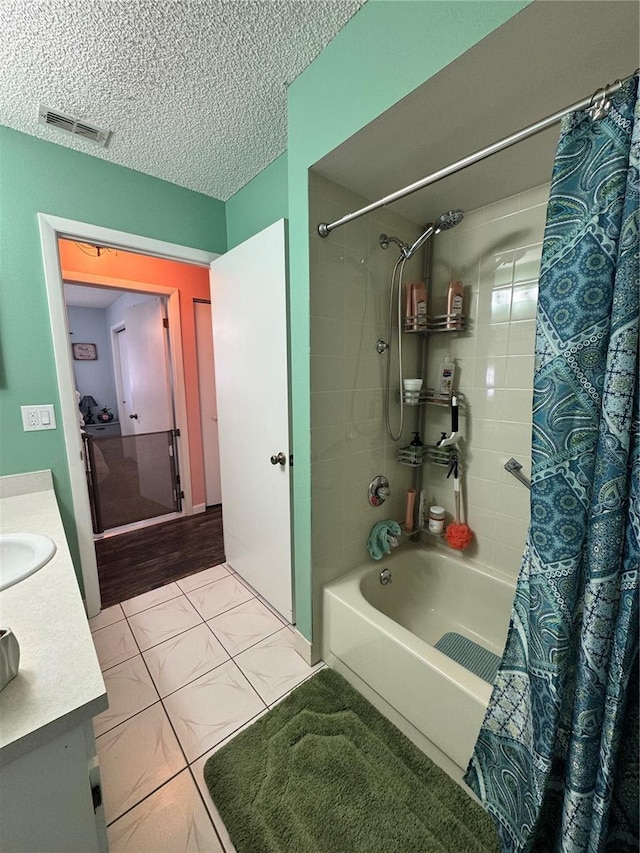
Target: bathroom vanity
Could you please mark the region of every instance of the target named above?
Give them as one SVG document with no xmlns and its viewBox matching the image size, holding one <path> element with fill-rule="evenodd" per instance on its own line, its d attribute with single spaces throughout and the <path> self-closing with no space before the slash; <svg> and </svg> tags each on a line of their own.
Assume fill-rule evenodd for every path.
<svg viewBox="0 0 640 853">
<path fill-rule="evenodd" d="M 50 470 L 0 478 L 0 529 L 2 533 L 40 533 L 49 536 L 58 547 L 53 557 L 35 573 L 0 592 L 0 627 L 12 629 L 21 647 L 19 672 L 0 693 L 0 849 L 5 853 L 24 853 L 28 851 L 64 851 L 68 853 L 104 853 L 108 848 L 92 719 L 108 706 L 105 686 L 97 659 L 56 500 Z"/>
</svg>

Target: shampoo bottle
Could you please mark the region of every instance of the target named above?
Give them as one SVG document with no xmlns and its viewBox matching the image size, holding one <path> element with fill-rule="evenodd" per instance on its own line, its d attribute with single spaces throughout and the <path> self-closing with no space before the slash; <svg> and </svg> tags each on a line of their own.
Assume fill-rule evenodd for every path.
<svg viewBox="0 0 640 853">
<path fill-rule="evenodd" d="M 414 319 L 412 316 L 414 297 L 413 295 L 414 283 L 405 283 L 405 308 L 404 327 L 405 331 L 412 331 L 414 328 Z"/>
<path fill-rule="evenodd" d="M 440 373 L 440 386 L 439 390 L 441 395 L 451 396 L 453 390 L 453 386 L 455 367 L 455 362 L 447 355 L 441 364 Z"/>
<path fill-rule="evenodd" d="M 459 328 L 460 322 L 457 318 L 462 317 L 463 297 L 463 285 L 462 281 L 450 281 L 447 294 L 447 314 L 449 315 L 447 319 L 447 328 Z"/>
<path fill-rule="evenodd" d="M 427 301 L 426 286 L 424 282 L 415 282 L 412 286 L 412 314 L 415 319 L 415 322 L 418 328 L 422 328 L 426 327 L 427 319 Z"/>
</svg>

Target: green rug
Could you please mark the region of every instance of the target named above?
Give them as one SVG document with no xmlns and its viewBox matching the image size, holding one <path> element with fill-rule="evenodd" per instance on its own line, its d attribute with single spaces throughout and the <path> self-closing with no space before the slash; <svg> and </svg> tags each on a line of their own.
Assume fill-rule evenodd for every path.
<svg viewBox="0 0 640 853">
<path fill-rule="evenodd" d="M 239 853 L 460 853 L 495 853 L 499 848 L 493 824 L 482 808 L 334 671 L 325 669 L 296 689 L 286 699 L 207 760 L 204 770 L 206 785 Z"/>
</svg>

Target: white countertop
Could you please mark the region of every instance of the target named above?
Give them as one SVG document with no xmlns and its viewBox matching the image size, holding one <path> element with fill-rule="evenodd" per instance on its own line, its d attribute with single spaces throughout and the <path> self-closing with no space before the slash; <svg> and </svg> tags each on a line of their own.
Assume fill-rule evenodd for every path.
<svg viewBox="0 0 640 853">
<path fill-rule="evenodd" d="M 57 551 L 51 561 L 34 574 L 0 593 L 0 627 L 11 629 L 17 638 L 21 651 L 18 675 L 0 692 L 0 768 L 19 756 L 106 709 L 108 705 L 105 688 L 75 574 L 49 472 L 36 474 L 0 478 L 0 530 L 4 533 L 34 532 L 46 534 L 56 543 Z M 34 490 L 19 495 L 21 487 Z"/>
</svg>

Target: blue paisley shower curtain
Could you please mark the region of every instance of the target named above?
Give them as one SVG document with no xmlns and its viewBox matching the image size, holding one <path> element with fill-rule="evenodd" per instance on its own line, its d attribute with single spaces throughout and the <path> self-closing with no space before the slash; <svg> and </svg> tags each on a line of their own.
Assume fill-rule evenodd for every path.
<svg viewBox="0 0 640 853">
<path fill-rule="evenodd" d="M 531 522 L 515 596 L 507 642 L 491 699 L 465 779 L 496 823 L 503 851 L 638 852 L 638 577 L 640 561 L 640 453 L 638 442 L 639 233 L 640 110 L 637 73 L 613 98 L 608 116 L 594 122 L 586 111 L 573 114 L 563 123 L 553 172 L 541 266 L 536 333 L 532 450 Z"/>
</svg>

